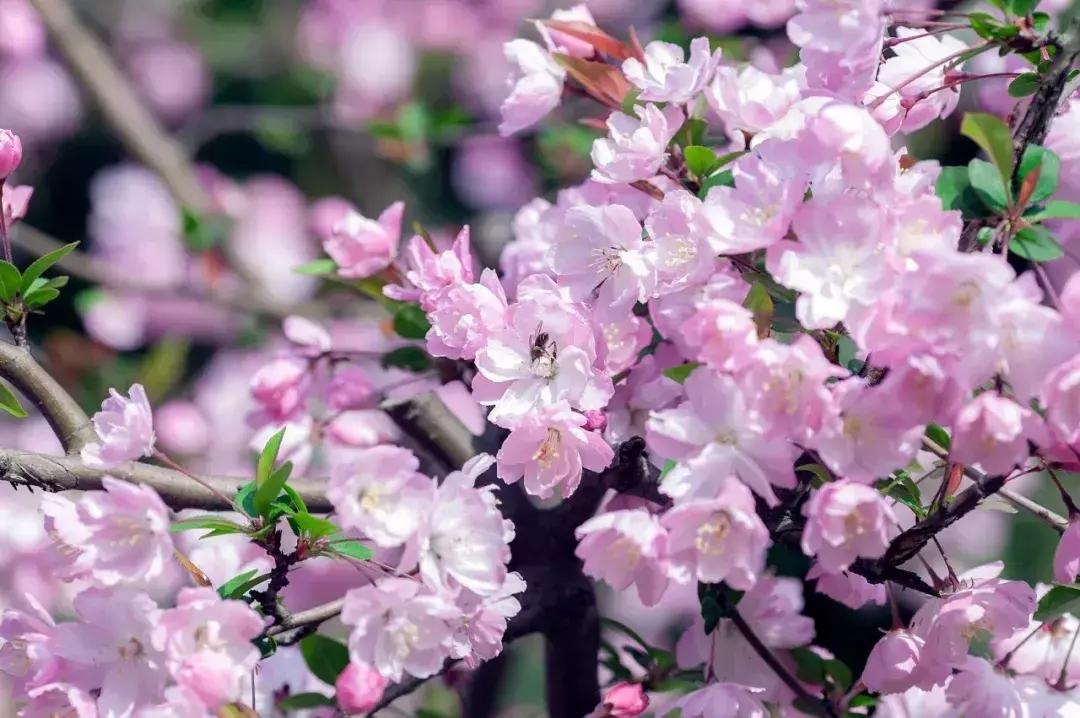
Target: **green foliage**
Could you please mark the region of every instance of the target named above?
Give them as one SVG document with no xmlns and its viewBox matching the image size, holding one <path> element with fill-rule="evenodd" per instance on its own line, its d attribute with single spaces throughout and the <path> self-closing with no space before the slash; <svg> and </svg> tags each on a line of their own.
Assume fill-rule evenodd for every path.
<svg viewBox="0 0 1080 718">
<path fill-rule="evenodd" d="M 698 145 L 690 145 L 683 149 L 684 157 L 686 162 L 687 168 L 694 177 L 700 178 L 704 178 L 711 174 L 721 166 L 720 159 L 712 149 Z"/>
<path fill-rule="evenodd" d="M 328 551 L 333 554 L 343 557 L 359 560 L 370 560 L 373 555 L 372 549 L 356 540 L 352 539 L 342 539 L 331 541 L 328 546 Z"/>
<path fill-rule="evenodd" d="M 182 215 L 183 237 L 188 247 L 197 252 L 206 251 L 222 243 L 227 236 L 230 229 L 230 223 L 228 219 L 216 216 L 207 217 L 188 208 L 183 208 Z"/>
<path fill-rule="evenodd" d="M 314 692 L 308 692 L 291 695 L 276 702 L 278 710 L 298 710 L 321 707 L 332 707 L 336 704 L 333 699 L 320 693 Z"/>
<path fill-rule="evenodd" d="M 244 533 L 248 530 L 241 525 L 220 515 L 214 514 L 208 514 L 177 521 L 171 524 L 170 531 L 176 533 L 191 530 L 206 530 L 211 531 L 200 538 L 238 533 Z"/>
<path fill-rule="evenodd" d="M 926 437 L 935 443 L 946 451 L 949 451 L 951 447 L 951 438 L 948 432 L 942 427 L 935 423 L 930 423 L 926 428 L 925 433 Z"/>
<path fill-rule="evenodd" d="M 418 373 L 425 371 L 431 367 L 431 361 L 429 355 L 421 348 L 414 346 L 406 346 L 390 351 L 382 357 L 381 364 L 384 368 L 395 367 Z"/>
<path fill-rule="evenodd" d="M 909 508 L 918 519 L 926 518 L 927 513 L 922 504 L 921 493 L 918 486 L 905 471 L 900 471 L 880 489 L 882 493 Z"/>
<path fill-rule="evenodd" d="M 1057 188 L 1060 172 L 1060 160 L 1055 153 L 1044 147 L 1036 145 L 1031 145 L 1026 148 L 1017 172 L 1019 183 L 1022 187 L 1030 175 L 1037 170 L 1039 173 L 1033 190 L 1027 199 L 1028 203 L 1035 203 L 1043 201 L 1052 195 Z"/>
<path fill-rule="evenodd" d="M 698 193 L 700 199 L 705 199 L 712 188 L 720 186 L 734 187 L 734 176 L 732 170 L 721 170 L 707 177 L 702 183 Z"/>
<path fill-rule="evenodd" d="M 704 631 L 706 635 L 711 634 L 721 619 L 729 618 L 743 595 L 743 591 L 738 591 L 722 583 L 716 584 L 710 584 L 698 583 L 698 591 L 701 613 L 704 623 Z"/>
<path fill-rule="evenodd" d="M 319 258 L 294 268 L 294 272 L 299 274 L 311 276 L 323 276 L 336 274 L 337 270 L 337 266 L 333 259 L 327 258 Z"/>
<path fill-rule="evenodd" d="M 1055 584 L 1039 601 L 1034 616 L 1035 621 L 1051 621 L 1065 614 L 1080 615 L 1080 585 L 1074 584 Z"/>
<path fill-rule="evenodd" d="M 680 384 L 684 383 L 689 376 L 696 368 L 700 366 L 700 362 L 689 362 L 664 369 L 662 373 L 666 377 L 675 381 Z"/>
<path fill-rule="evenodd" d="M 393 326 L 396 333 L 405 339 L 424 339 L 431 326 L 424 312 L 418 305 L 409 303 L 402 303 L 393 316 Z"/>
<path fill-rule="evenodd" d="M 265 573 L 257 576 L 258 571 L 253 569 L 236 576 L 221 585 L 217 590 L 222 599 L 240 599 L 250 590 L 270 578 L 270 573 Z"/>
<path fill-rule="evenodd" d="M 305 662 L 311 673 L 324 682 L 330 685 L 334 685 L 338 677 L 348 664 L 349 660 L 348 650 L 344 644 L 325 635 L 316 633 L 306 637 L 300 641 L 300 649 Z"/>
<path fill-rule="evenodd" d="M 775 306 L 767 290 L 761 282 L 754 282 L 742 304 L 752 312 L 758 335 L 763 338 L 769 335 L 772 321 L 775 314 Z"/>
<path fill-rule="evenodd" d="M 16 418 L 24 418 L 28 416 L 27 412 L 21 405 L 18 399 L 6 383 L 0 381 L 0 409 L 12 416 Z"/>
<path fill-rule="evenodd" d="M 1006 193 L 1006 185 L 994 166 L 988 162 L 973 158 L 968 165 L 968 175 L 970 183 L 979 199 L 986 208 L 995 213 L 1002 212 L 1011 204 L 1012 200 Z"/>
<path fill-rule="evenodd" d="M 961 132 L 974 141 L 984 150 L 999 173 L 1003 183 L 1009 183 L 1013 169 L 1013 148 L 1011 136 L 1008 126 L 998 117 L 985 113 L 966 113 L 961 125 Z"/>
<path fill-rule="evenodd" d="M 1031 214 L 1026 214 L 1025 219 L 1031 222 L 1037 222 L 1049 219 L 1080 219 L 1080 204 L 1062 200 L 1053 200 L 1048 202 L 1042 207 L 1033 210 Z"/>
<path fill-rule="evenodd" d="M 1063 250 L 1061 246 L 1049 231 L 1039 225 L 1033 225 L 1020 230 L 1010 239 L 1009 250 L 1016 255 L 1031 261 L 1042 262 L 1050 261 L 1063 256 Z"/>
<path fill-rule="evenodd" d="M 1008 94 L 1013 97 L 1020 98 L 1032 95 L 1037 91 L 1039 84 L 1039 74 L 1028 72 L 1020 75 L 1010 82 L 1008 86 Z"/>
</svg>

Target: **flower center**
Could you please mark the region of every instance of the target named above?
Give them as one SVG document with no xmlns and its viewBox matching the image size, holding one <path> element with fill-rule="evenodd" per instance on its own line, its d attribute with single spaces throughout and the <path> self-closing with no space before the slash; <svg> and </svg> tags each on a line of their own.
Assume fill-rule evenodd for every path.
<svg viewBox="0 0 1080 718">
<path fill-rule="evenodd" d="M 555 459 L 560 455 L 561 441 L 561 434 L 559 430 L 549 426 L 547 437 L 534 454 L 532 458 L 545 470 L 550 468 Z"/>
<path fill-rule="evenodd" d="M 721 555 L 725 548 L 724 542 L 731 529 L 731 523 L 727 513 L 720 512 L 715 514 L 705 523 L 698 528 L 695 539 L 695 547 L 699 553 L 711 556 Z"/>
</svg>

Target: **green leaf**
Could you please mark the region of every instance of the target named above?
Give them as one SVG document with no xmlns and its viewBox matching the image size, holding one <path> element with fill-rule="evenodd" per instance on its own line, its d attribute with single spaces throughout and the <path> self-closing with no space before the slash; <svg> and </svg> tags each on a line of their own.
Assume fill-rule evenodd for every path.
<svg viewBox="0 0 1080 718">
<path fill-rule="evenodd" d="M 277 702 L 277 708 L 280 710 L 299 710 L 327 706 L 331 707 L 335 706 L 335 700 L 318 692 L 307 692 L 292 695 L 282 699 Z"/>
<path fill-rule="evenodd" d="M 1008 0 L 1008 10 L 1013 14 L 1017 16 L 1023 17 L 1031 13 L 1038 4 L 1040 0 Z"/>
<path fill-rule="evenodd" d="M 734 187 L 734 176 L 731 170 L 722 170 L 707 177 L 701 185 L 698 195 L 700 199 L 705 199 L 710 191 L 715 187 Z"/>
<path fill-rule="evenodd" d="M 270 478 L 286 430 L 282 428 L 269 439 L 260 454 L 258 459 L 255 483 L 257 487 L 262 485 L 266 480 Z"/>
<path fill-rule="evenodd" d="M 930 423 L 926 428 L 925 433 L 926 437 L 941 447 L 946 451 L 949 451 L 951 447 L 951 438 L 948 432 L 942 427 L 935 423 Z"/>
<path fill-rule="evenodd" d="M 1042 12 L 1036 12 L 1032 14 L 1032 25 L 1036 32 L 1043 33 L 1050 27 L 1051 17 L 1048 13 Z"/>
<path fill-rule="evenodd" d="M 331 552 L 341 556 L 358 560 L 368 560 L 372 558 L 373 552 L 371 548 L 354 539 L 345 539 L 331 542 L 328 547 Z"/>
<path fill-rule="evenodd" d="M 993 115 L 985 113 L 972 113 L 968 112 L 962 121 L 961 130 L 962 134 L 972 139 L 985 151 L 1000 174 L 1003 183 L 1007 183 L 1011 177 L 1013 168 L 1013 148 L 1011 135 L 1008 126 L 1000 119 Z"/>
<path fill-rule="evenodd" d="M 143 384 L 152 403 L 159 400 L 180 383 L 185 371 L 190 350 L 190 341 L 177 337 L 167 337 L 154 344 L 140 363 L 137 374 L 140 382 Z"/>
<path fill-rule="evenodd" d="M 820 464 L 814 463 L 808 463 L 796 467 L 796 471 L 804 471 L 813 475 L 814 477 L 813 483 L 815 487 L 819 487 L 831 481 L 831 476 L 828 470 Z"/>
<path fill-rule="evenodd" d="M 668 459 L 663 466 L 659 475 L 658 480 L 662 480 L 667 474 L 677 466 L 677 462 L 672 459 Z"/>
<path fill-rule="evenodd" d="M 418 347 L 412 346 L 406 346 L 393 350 L 382 357 L 381 363 L 384 368 L 395 367 L 418 373 L 428 370 L 431 364 L 428 354 Z"/>
<path fill-rule="evenodd" d="M 798 647 L 790 651 L 796 663 L 796 676 L 802 681 L 813 684 L 820 685 L 825 682 L 826 672 L 826 661 L 817 653 L 805 647 Z"/>
<path fill-rule="evenodd" d="M 423 310 L 416 304 L 407 303 L 401 305 L 394 315 L 393 320 L 393 326 L 396 333 L 400 336 L 407 339 L 424 339 L 431 326 Z"/>
<path fill-rule="evenodd" d="M 20 288 L 23 293 L 27 292 L 33 282 L 52 266 L 69 254 L 78 246 L 79 242 L 73 242 L 50 252 L 35 260 L 22 274 L 22 280 Z"/>
<path fill-rule="evenodd" d="M 269 517 L 271 505 L 281 492 L 288 479 L 292 469 L 292 463 L 286 461 L 267 478 L 256 490 L 253 500 L 253 505 L 260 516 Z"/>
<path fill-rule="evenodd" d="M 981 37 L 985 39 L 990 39 L 994 37 L 996 32 L 1001 26 L 999 22 L 994 17 L 987 13 L 983 12 L 971 12 L 968 18 L 970 22 L 972 30 Z"/>
<path fill-rule="evenodd" d="M 217 590 L 219 594 L 223 599 L 228 598 L 234 598 L 233 594 L 238 587 L 242 586 L 253 578 L 259 572 L 255 569 L 252 569 L 230 579 L 220 586 Z M 262 580 L 270 577 L 267 573 Z"/>
<path fill-rule="evenodd" d="M 291 517 L 300 531 L 313 540 L 334 534 L 340 530 L 333 522 L 306 512 L 297 513 Z"/>
<path fill-rule="evenodd" d="M 13 300 L 20 290 L 22 283 L 21 274 L 17 268 L 9 262 L 0 259 L 0 298 L 9 302 Z"/>
<path fill-rule="evenodd" d="M 708 126 L 704 120 L 697 118 L 693 118 L 684 123 L 676 136 L 676 141 L 681 145 L 685 147 L 697 145 L 701 145 L 706 133 Z"/>
<path fill-rule="evenodd" d="M 699 145 L 691 145 L 684 148 L 683 152 L 687 167 L 693 176 L 700 178 L 704 178 L 711 174 L 720 166 L 718 157 L 714 151 L 707 147 Z"/>
<path fill-rule="evenodd" d="M 996 212 L 1004 211 L 1012 200 L 1006 195 L 1005 184 L 993 165 L 985 161 L 977 159 L 972 159 L 968 166 L 969 179 L 981 202 L 988 208 Z"/>
<path fill-rule="evenodd" d="M 257 487 L 255 482 L 251 481 L 239 488 L 237 492 L 236 502 L 248 516 L 255 516 L 259 514 L 255 509 L 253 502 L 254 497 Z"/>
<path fill-rule="evenodd" d="M 837 659 L 829 659 L 825 661 L 825 668 L 828 676 L 832 682 L 844 691 L 848 690 L 852 684 L 853 678 L 851 669 L 844 663 Z"/>
<path fill-rule="evenodd" d="M 776 310 L 771 298 L 764 285 L 759 282 L 754 282 L 742 304 L 752 312 L 759 339 L 769 336 L 772 320 Z"/>
<path fill-rule="evenodd" d="M 1038 90 L 1040 77 L 1037 73 L 1023 73 L 1010 82 L 1008 86 L 1008 94 L 1013 97 L 1020 98 L 1034 94 Z"/>
<path fill-rule="evenodd" d="M 621 112 L 627 115 L 634 116 L 634 108 L 641 91 L 641 90 L 635 87 L 631 87 L 623 98 L 621 104 Z"/>
<path fill-rule="evenodd" d="M 176 533 L 191 530 L 207 529 L 218 532 L 235 533 L 242 533 L 247 531 L 246 527 L 219 515 L 211 514 L 198 516 L 174 522 L 170 527 L 170 532 Z"/>
<path fill-rule="evenodd" d="M 290 486 L 286 484 L 283 488 L 289 502 L 297 513 L 307 513 L 307 508 L 302 496 Z"/>
<path fill-rule="evenodd" d="M 849 708 L 866 707 L 871 707 L 876 706 L 880 702 L 878 697 L 870 695 L 871 694 L 862 693 L 851 698 L 847 704 Z"/>
<path fill-rule="evenodd" d="M 899 479 L 890 483 L 887 490 L 886 495 L 894 499 L 908 508 L 920 519 L 926 516 L 926 511 L 922 505 L 921 494 L 918 487 L 908 475 L 905 473 L 900 475 Z"/>
<path fill-rule="evenodd" d="M 1067 613 L 1080 616 L 1080 585 L 1074 584 L 1056 584 L 1040 599 L 1034 616 L 1034 620 L 1044 622 L 1053 620 Z"/>
<path fill-rule="evenodd" d="M 1026 149 L 1019 166 L 1018 173 L 1018 178 L 1021 184 L 1028 175 L 1037 168 L 1041 168 L 1033 191 L 1028 201 L 1031 204 L 1037 203 L 1051 196 L 1057 188 L 1060 172 L 1060 161 L 1057 155 L 1050 150 L 1038 145 L 1031 145 Z"/>
<path fill-rule="evenodd" d="M 12 416 L 18 418 L 24 418 L 29 415 L 21 405 L 18 399 L 6 383 L 0 381 L 0 409 Z"/>
<path fill-rule="evenodd" d="M 24 302 L 27 308 L 32 309 L 37 309 L 47 304 L 60 296 L 60 291 L 53 288 L 43 287 L 32 292 L 24 296 Z"/>
<path fill-rule="evenodd" d="M 662 373 L 664 376 L 673 380 L 680 384 L 684 383 L 689 376 L 700 364 L 699 362 L 689 362 L 664 369 Z"/>
<path fill-rule="evenodd" d="M 1049 219 L 1080 219 L 1080 204 L 1062 200 L 1053 200 L 1046 203 L 1042 208 L 1037 210 L 1031 214 L 1025 215 L 1025 219 L 1031 222 L 1037 222 Z"/>
<path fill-rule="evenodd" d="M 960 210 L 965 219 L 981 216 L 985 214 L 984 208 L 970 183 L 967 166 L 946 166 L 941 169 L 936 185 L 936 191 L 941 200 L 945 210 Z"/>
<path fill-rule="evenodd" d="M 1021 229 L 1010 241 L 1009 246 L 1010 251 L 1020 257 L 1037 262 L 1045 262 L 1055 260 L 1063 255 L 1062 247 L 1049 231 L 1038 224 Z"/>
<path fill-rule="evenodd" d="M 298 274 L 313 276 L 331 275 L 337 273 L 337 266 L 334 260 L 329 258 L 321 258 L 306 263 L 295 268 L 293 271 Z"/>
<path fill-rule="evenodd" d="M 348 650 L 343 643 L 327 636 L 317 633 L 306 637 L 300 641 L 301 652 L 307 666 L 313 675 L 329 685 L 334 685 L 338 677 L 348 664 L 349 660 Z"/>
</svg>

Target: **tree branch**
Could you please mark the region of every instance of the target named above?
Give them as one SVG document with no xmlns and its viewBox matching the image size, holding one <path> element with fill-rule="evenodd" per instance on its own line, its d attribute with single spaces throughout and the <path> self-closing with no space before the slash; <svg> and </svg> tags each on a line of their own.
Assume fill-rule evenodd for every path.
<svg viewBox="0 0 1080 718">
<path fill-rule="evenodd" d="M 152 487 L 170 507 L 176 510 L 191 508 L 219 511 L 232 510 L 217 495 L 174 470 L 139 462 L 130 462 L 108 469 L 88 467 L 76 456 L 53 457 L 35 453 L 0 448 L 0 479 L 14 485 L 53 492 L 71 490 L 99 490 L 106 476 L 136 484 L 143 484 Z M 288 482 L 302 497 L 310 510 L 315 513 L 326 513 L 332 511 L 333 507 L 323 493 L 323 485 L 318 482 L 300 480 Z M 203 481 L 227 496 L 233 495 L 250 479 L 242 477 L 203 477 Z"/>
<path fill-rule="evenodd" d="M 32 402 L 47 420 L 67 454 L 76 454 L 88 443 L 95 442 L 97 438 L 89 418 L 79 405 L 57 381 L 38 364 L 28 351 L 5 342 L 0 342 L 0 375 L 7 379 L 28 399 Z"/>
<path fill-rule="evenodd" d="M 75 13 L 64 0 L 31 0 L 56 46 L 109 123 L 136 157 L 160 176 L 180 203 L 198 211 L 205 211 L 210 205 L 210 200 L 200 184 L 183 148 L 170 137 L 143 104 L 98 38 L 83 25 Z"/>
</svg>

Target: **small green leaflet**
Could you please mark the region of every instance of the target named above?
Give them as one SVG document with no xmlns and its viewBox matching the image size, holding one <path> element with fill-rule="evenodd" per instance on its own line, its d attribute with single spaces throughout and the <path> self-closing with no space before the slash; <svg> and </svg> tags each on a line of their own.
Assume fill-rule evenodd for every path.
<svg viewBox="0 0 1080 718">
<path fill-rule="evenodd" d="M 1034 94 L 1038 88 L 1039 84 L 1039 76 L 1035 73 L 1023 73 L 1010 82 L 1008 86 L 1008 94 L 1013 97 L 1019 98 L 1028 96 Z"/>
<path fill-rule="evenodd" d="M 309 669 L 317 678 L 330 685 L 334 685 L 338 677 L 348 664 L 349 660 L 348 650 L 343 643 L 327 636 L 317 633 L 306 637 L 300 642 L 301 653 Z"/>
<path fill-rule="evenodd" d="M 27 293 L 34 281 L 38 279 L 43 273 L 70 253 L 78 246 L 79 242 L 73 242 L 50 252 L 35 260 L 22 274 L 22 278 L 20 289 L 24 294 Z"/>
<path fill-rule="evenodd" d="M 1025 215 L 1025 219 L 1031 222 L 1037 222 L 1049 219 L 1080 219 L 1080 204 L 1062 200 L 1051 200 L 1044 205 L 1041 209 L 1037 209 L 1031 214 Z"/>
<path fill-rule="evenodd" d="M 353 539 L 345 539 L 329 542 L 328 550 L 340 556 L 360 560 L 368 560 L 372 558 L 373 552 L 371 548 Z"/>
<path fill-rule="evenodd" d="M 337 266 L 333 259 L 326 258 L 321 258 L 309 262 L 294 268 L 293 272 L 304 275 L 315 276 L 331 275 L 337 273 Z"/>
<path fill-rule="evenodd" d="M 256 474 L 256 486 L 262 485 L 270 476 L 277 459 L 277 456 L 286 430 L 283 428 L 270 437 L 260 454 L 258 460 Z"/>
<path fill-rule="evenodd" d="M 951 447 L 951 438 L 948 432 L 938 424 L 931 423 L 927 425 L 925 432 L 926 437 L 948 452 Z"/>
<path fill-rule="evenodd" d="M 1000 174 L 1003 183 L 1008 183 L 1011 177 L 1013 168 L 1013 148 L 1011 135 L 1008 126 L 998 117 L 985 113 L 969 113 L 965 115 L 961 125 L 961 133 L 973 140 L 985 151 Z"/>
<path fill-rule="evenodd" d="M 224 599 L 238 599 L 244 595 L 247 591 L 270 578 L 269 573 L 256 576 L 257 570 L 253 569 L 234 577 L 220 586 L 217 590 L 220 596 Z"/>
<path fill-rule="evenodd" d="M 1037 262 L 1047 262 L 1063 256 L 1063 250 L 1061 246 L 1049 231 L 1038 225 L 1033 225 L 1022 229 L 1010 240 L 1009 248 L 1012 253 L 1020 257 Z"/>
<path fill-rule="evenodd" d="M 6 383 L 0 381 L 0 409 L 12 416 L 16 418 L 24 418 L 28 416 L 27 412 L 21 405 L 18 399 Z"/>
<path fill-rule="evenodd" d="M 399 309 L 394 313 L 393 326 L 396 333 L 400 336 L 407 339 L 424 339 L 431 326 L 423 310 L 416 304 L 407 303 L 401 305 Z"/>
<path fill-rule="evenodd" d="M 245 527 L 220 515 L 208 514 L 174 522 L 170 527 L 170 532 L 176 533 L 191 530 L 205 529 L 218 533 L 241 533 L 247 531 Z"/>
<path fill-rule="evenodd" d="M 694 177 L 703 178 L 711 174 L 720 167 L 719 159 L 714 151 L 710 148 L 698 145 L 689 145 L 683 150 L 687 168 Z"/>
<path fill-rule="evenodd" d="M 292 469 L 292 463 L 287 461 L 271 473 L 268 479 L 258 486 L 252 503 L 260 516 L 269 516 L 271 505 L 281 492 L 287 481 Z"/>
<path fill-rule="evenodd" d="M 1050 621 L 1067 613 L 1080 616 L 1080 585 L 1074 584 L 1056 584 L 1039 600 L 1037 609 L 1034 615 L 1036 621 Z"/>
<path fill-rule="evenodd" d="M 20 290 L 22 285 L 22 281 L 21 274 L 17 268 L 9 262 L 0 259 L 0 298 L 7 302 L 13 301 Z"/>
<path fill-rule="evenodd" d="M 326 706 L 333 707 L 335 703 L 333 699 L 320 693 L 314 692 L 306 692 L 292 695 L 282 699 L 277 702 L 277 708 L 281 710 L 299 710 Z"/>
<path fill-rule="evenodd" d="M 425 371 L 430 367 L 431 363 L 429 356 L 423 349 L 415 346 L 406 346 L 390 351 L 382 357 L 381 363 L 384 368 L 395 367 L 418 373 Z"/>
<path fill-rule="evenodd" d="M 673 380 L 681 384 L 684 383 L 689 376 L 701 363 L 696 362 L 689 362 L 668 368 L 662 371 L 664 376 Z"/>
<path fill-rule="evenodd" d="M 1060 172 L 1060 160 L 1055 153 L 1043 147 L 1036 145 L 1031 145 L 1026 150 L 1021 160 L 1017 173 L 1021 182 L 1038 167 L 1040 172 L 1036 181 L 1034 190 L 1028 199 L 1028 203 L 1038 203 L 1050 197 L 1057 188 Z"/>
<path fill-rule="evenodd" d="M 989 209 L 995 212 L 1001 212 L 1011 203 L 1011 199 L 1006 192 L 1006 187 L 996 169 L 991 163 L 977 159 L 972 159 L 968 166 L 968 173 L 970 184 L 982 203 Z"/>
</svg>

